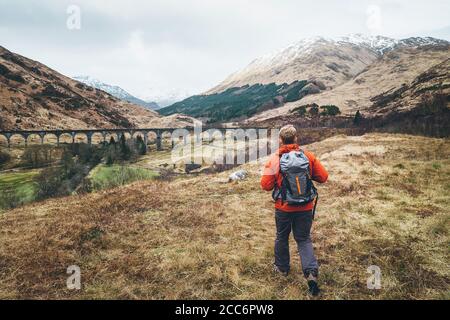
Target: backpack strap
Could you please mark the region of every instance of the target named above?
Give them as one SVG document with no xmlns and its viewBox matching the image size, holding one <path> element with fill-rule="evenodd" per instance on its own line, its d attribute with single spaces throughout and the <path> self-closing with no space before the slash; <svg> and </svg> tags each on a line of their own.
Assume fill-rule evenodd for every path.
<svg viewBox="0 0 450 320">
<path fill-rule="evenodd" d="M 312 215 L 312 218 L 313 222 L 315 218 L 315 214 L 318 200 L 319 200 L 319 195 L 317 192 L 316 195 L 315 202 Z"/>
<path fill-rule="evenodd" d="M 287 191 L 288 191 L 292 192 L 290 188 L 290 186 L 285 175 L 286 174 L 281 173 L 282 177 L 281 188 L 280 187 L 281 194 L 280 192 L 281 196 L 282 204 L 286 201 L 287 197 Z"/>
</svg>

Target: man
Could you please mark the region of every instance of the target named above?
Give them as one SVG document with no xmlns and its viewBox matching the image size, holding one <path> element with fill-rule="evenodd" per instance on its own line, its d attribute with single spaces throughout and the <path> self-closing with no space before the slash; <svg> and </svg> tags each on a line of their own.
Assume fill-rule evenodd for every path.
<svg viewBox="0 0 450 320">
<path fill-rule="evenodd" d="M 292 205 L 293 201 L 286 201 L 286 191 L 284 191 L 284 200 L 279 190 L 283 190 L 283 179 L 287 178 L 286 173 L 280 172 L 280 159 L 283 161 L 291 155 L 296 157 L 305 159 L 306 169 L 309 161 L 309 171 L 307 175 L 309 179 L 321 183 L 325 183 L 328 178 L 328 174 L 326 170 L 317 158 L 310 152 L 301 150 L 297 142 L 297 132 L 294 126 L 288 125 L 280 129 L 280 148 L 269 160 L 265 166 L 263 175 L 261 179 L 261 186 L 265 191 L 270 191 L 274 190 L 276 230 L 277 229 L 274 253 L 275 253 L 275 260 L 274 267 L 275 271 L 287 277 L 290 270 L 289 237 L 292 229 L 297 244 L 302 266 L 303 274 L 308 281 L 309 291 L 313 296 L 317 296 L 320 291 L 317 283 L 318 271 L 318 264 L 313 249 L 310 233 L 313 220 L 313 212 L 317 199 L 314 195 L 315 189 L 309 181 L 313 195 L 310 202 Z M 296 177 L 297 185 L 300 193 L 302 187 L 299 183 L 298 177 Z M 295 189 L 295 178 L 294 181 L 294 187 L 288 190 Z"/>
</svg>

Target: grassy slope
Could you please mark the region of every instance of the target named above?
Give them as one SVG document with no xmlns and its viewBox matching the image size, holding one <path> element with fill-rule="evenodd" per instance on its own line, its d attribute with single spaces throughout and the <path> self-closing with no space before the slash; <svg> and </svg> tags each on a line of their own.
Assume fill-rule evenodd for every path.
<svg viewBox="0 0 450 320">
<path fill-rule="evenodd" d="M 7 212 L 0 216 L 0 298 L 252 298 L 307 299 L 293 242 L 291 247 L 293 272 L 287 279 L 274 275 L 271 270 L 274 230 L 273 211 L 270 196 L 259 189 L 259 165 L 245 165 L 251 174 L 248 180 L 233 184 L 223 184 L 225 173 L 215 175 L 183 178 L 171 182 L 149 181 L 84 196 L 45 201 Z M 374 135 L 359 137 L 335 137 L 309 146 L 323 161 L 330 171 L 330 181 L 320 188 L 321 198 L 313 234 L 316 251 L 321 265 L 321 278 L 325 299 L 364 298 L 449 298 L 450 272 L 448 265 L 450 205 L 450 143 L 444 140 L 398 135 Z M 67 267 L 73 263 L 81 267 L 83 290 L 76 292 L 65 290 Z M 382 289 L 374 292 L 366 288 L 367 266 L 378 265 L 382 272 Z"/>
<path fill-rule="evenodd" d="M 0 173 L 0 202 L 3 197 L 14 197 L 19 201 L 24 203 L 28 202 L 33 201 L 36 195 L 37 188 L 34 179 L 38 174 L 40 170 L 27 170 L 22 172 Z M 0 203 L 0 209 L 4 206 Z"/>
<path fill-rule="evenodd" d="M 147 180 L 155 178 L 158 176 L 158 172 L 153 171 L 143 168 L 128 166 L 122 166 L 118 165 L 106 166 L 100 163 L 97 167 L 93 169 L 89 175 L 94 190 L 99 190 L 111 188 L 127 184 L 133 182 L 143 180 Z"/>
</svg>

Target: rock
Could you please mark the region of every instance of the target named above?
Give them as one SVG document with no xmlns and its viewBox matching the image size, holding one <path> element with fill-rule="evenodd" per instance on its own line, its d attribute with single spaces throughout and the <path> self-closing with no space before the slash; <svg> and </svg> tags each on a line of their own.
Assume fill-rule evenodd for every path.
<svg viewBox="0 0 450 320">
<path fill-rule="evenodd" d="M 185 172 L 189 174 L 190 173 L 195 170 L 200 169 L 202 166 L 199 164 L 191 163 L 189 164 L 185 164 Z"/>
<path fill-rule="evenodd" d="M 246 179 L 248 175 L 248 172 L 245 170 L 240 170 L 233 173 L 229 176 L 228 182 L 230 182 L 242 180 Z"/>
</svg>

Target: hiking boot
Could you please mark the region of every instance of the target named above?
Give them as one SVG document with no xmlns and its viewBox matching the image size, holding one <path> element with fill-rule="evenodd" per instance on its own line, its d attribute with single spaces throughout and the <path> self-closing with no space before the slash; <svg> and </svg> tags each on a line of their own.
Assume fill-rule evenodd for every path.
<svg viewBox="0 0 450 320">
<path fill-rule="evenodd" d="M 275 265 L 273 265 L 273 269 L 275 273 L 279 274 L 285 277 L 287 277 L 289 273 L 289 271 L 283 271 L 279 269 L 280 268 Z"/>
<path fill-rule="evenodd" d="M 312 280 L 309 280 L 308 282 L 309 292 L 311 295 L 315 297 L 319 295 L 320 294 L 320 290 L 316 281 Z"/>
</svg>

